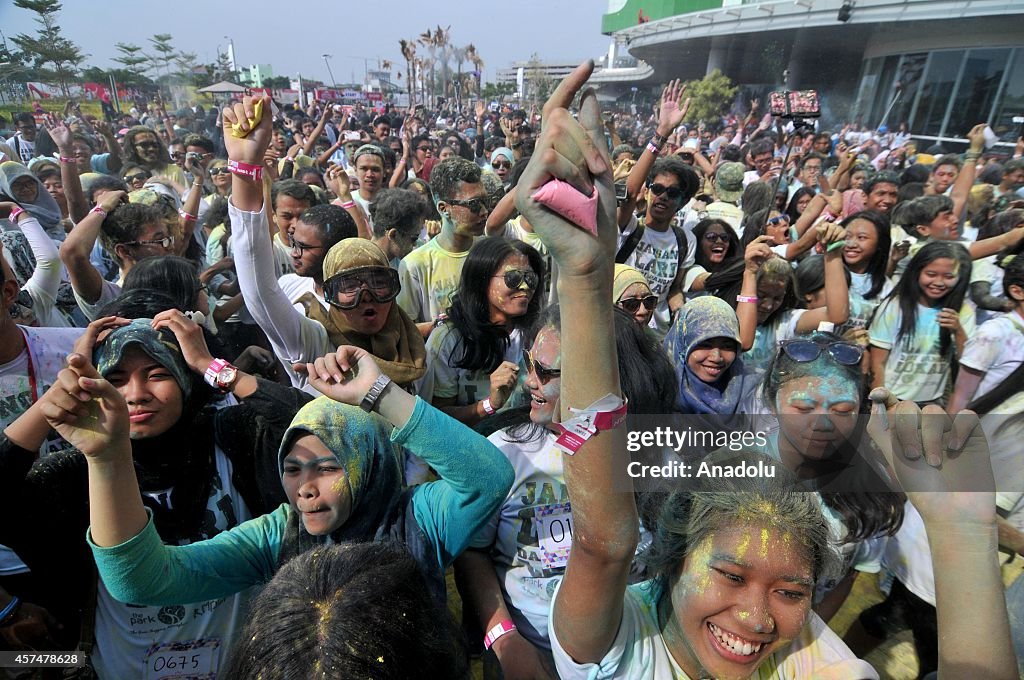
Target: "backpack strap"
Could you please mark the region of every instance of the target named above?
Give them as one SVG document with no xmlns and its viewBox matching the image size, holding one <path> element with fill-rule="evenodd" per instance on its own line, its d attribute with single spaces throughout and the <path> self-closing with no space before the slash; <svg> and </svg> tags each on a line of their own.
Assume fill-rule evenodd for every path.
<svg viewBox="0 0 1024 680">
<path fill-rule="evenodd" d="M 645 225 L 638 223 L 636 229 L 630 234 L 616 253 L 615 260 L 616 264 L 624 264 L 626 261 L 635 250 L 645 231 Z"/>
</svg>

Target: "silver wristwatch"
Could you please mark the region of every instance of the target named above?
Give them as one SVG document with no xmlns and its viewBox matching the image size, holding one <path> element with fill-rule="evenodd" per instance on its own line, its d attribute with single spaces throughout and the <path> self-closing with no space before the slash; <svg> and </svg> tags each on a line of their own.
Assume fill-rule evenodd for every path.
<svg viewBox="0 0 1024 680">
<path fill-rule="evenodd" d="M 381 374 L 375 381 L 362 400 L 359 407 L 366 412 L 371 412 L 374 408 L 378 400 L 382 393 L 392 381 L 387 375 Z"/>
</svg>

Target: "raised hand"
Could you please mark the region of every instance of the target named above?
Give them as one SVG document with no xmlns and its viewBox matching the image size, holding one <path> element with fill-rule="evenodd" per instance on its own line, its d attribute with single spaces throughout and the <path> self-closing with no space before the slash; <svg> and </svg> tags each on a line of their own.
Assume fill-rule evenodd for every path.
<svg viewBox="0 0 1024 680">
<path fill-rule="evenodd" d="M 747 246 L 744 256 L 746 264 L 747 271 L 756 272 L 765 261 L 775 256 L 769 245 L 773 240 L 771 236 L 764 235 L 758 237 Z"/>
<path fill-rule="evenodd" d="M 336 352 L 317 359 L 312 363 L 306 363 L 305 371 L 312 386 L 326 396 L 336 401 L 352 405 L 359 405 L 376 380 L 381 375 L 381 371 L 371 355 L 363 349 L 352 346 L 341 346 Z"/>
<path fill-rule="evenodd" d="M 975 412 L 963 410 L 951 418 L 940 406 L 929 405 L 921 409 L 913 402 L 900 400 L 884 388 L 876 388 L 869 396 L 873 404 L 867 431 L 892 468 L 909 499 L 927 522 L 975 523 L 988 524 L 996 522 L 995 488 L 988 443 Z"/>
<path fill-rule="evenodd" d="M 507 361 L 503 361 L 490 375 L 490 390 L 489 395 L 490 405 L 495 409 L 499 408 L 505 404 L 516 384 L 518 379 L 519 367 L 517 364 Z"/>
<path fill-rule="evenodd" d="M 125 400 L 113 385 L 99 375 L 95 368 L 83 354 L 74 353 L 68 356 L 68 366 L 59 373 L 54 384 L 40 399 L 39 403 L 41 411 L 50 426 L 56 430 L 66 441 L 90 458 L 102 459 L 104 454 L 116 452 L 117 444 L 127 442 L 129 433 L 129 415 Z"/>
<path fill-rule="evenodd" d="M 327 188 L 337 196 L 340 201 L 345 202 L 351 199 L 351 186 L 347 172 L 340 166 L 331 162 L 325 174 L 325 178 L 327 182 Z"/>
<path fill-rule="evenodd" d="M 475 105 L 475 110 L 476 116 L 478 120 L 482 119 L 486 116 L 487 112 L 487 107 L 483 100 L 478 100 Z"/>
<path fill-rule="evenodd" d="M 687 113 L 690 103 L 690 98 L 683 99 L 687 87 L 677 79 L 668 83 L 663 90 L 658 113 L 658 133 L 664 136 L 669 134 L 682 123 Z"/>
<path fill-rule="evenodd" d="M 272 131 L 271 101 L 269 97 L 256 98 L 245 96 L 241 101 L 223 109 L 223 115 L 225 134 L 225 146 L 230 159 L 253 165 L 262 165 L 266 149 L 269 145 Z M 255 104 L 256 100 L 262 100 L 263 114 L 260 121 L 254 126 L 249 123 L 255 116 Z M 246 136 L 242 137 L 235 137 L 229 128 L 237 123 Z"/>
<path fill-rule="evenodd" d="M 983 123 L 974 126 L 968 133 L 967 137 L 970 141 L 969 151 L 981 152 L 984 148 L 985 138 L 984 132 L 987 125 Z"/>
<path fill-rule="evenodd" d="M 92 357 L 95 346 L 101 335 L 105 335 L 110 331 L 120 327 L 131 323 L 129 319 L 113 316 L 107 316 L 92 321 L 86 328 L 83 334 L 76 340 L 72 352 L 88 357 Z"/>
<path fill-rule="evenodd" d="M 543 109 L 541 134 L 530 162 L 523 173 L 516 196 L 516 207 L 527 219 L 559 264 L 561 276 L 576 276 L 611 268 L 616 239 L 614 184 L 596 96 L 590 89 L 582 95 L 578 122 L 567 110 L 577 92 L 583 87 L 593 70 L 593 61 L 587 61 L 561 82 Z M 553 177 L 568 182 L 590 196 L 592 186 L 598 193 L 597 227 L 599 236 L 595 238 L 533 200 L 533 194 Z"/>
<path fill-rule="evenodd" d="M 158 313 L 153 319 L 151 325 L 155 330 L 168 329 L 174 333 L 182 352 L 183 358 L 192 370 L 202 375 L 214 359 L 206 343 L 201 327 L 176 308 Z"/>
<path fill-rule="evenodd" d="M 73 133 L 64 122 L 57 123 L 47 122 L 45 126 L 51 138 L 57 146 L 60 151 L 70 151 L 73 139 Z"/>
</svg>

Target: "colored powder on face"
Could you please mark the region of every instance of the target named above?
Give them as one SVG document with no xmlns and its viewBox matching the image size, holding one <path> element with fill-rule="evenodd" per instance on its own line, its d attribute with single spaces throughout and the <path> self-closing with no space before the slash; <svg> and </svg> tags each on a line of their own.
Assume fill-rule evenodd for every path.
<svg viewBox="0 0 1024 680">
<path fill-rule="evenodd" d="M 761 528 L 761 540 L 760 551 L 759 553 L 762 558 L 767 557 L 768 553 L 768 546 L 770 535 L 770 531 L 766 528 Z"/>
<path fill-rule="evenodd" d="M 745 531 L 736 549 L 736 556 L 741 559 L 745 556 L 751 540 L 751 536 L 749 531 Z"/>
</svg>

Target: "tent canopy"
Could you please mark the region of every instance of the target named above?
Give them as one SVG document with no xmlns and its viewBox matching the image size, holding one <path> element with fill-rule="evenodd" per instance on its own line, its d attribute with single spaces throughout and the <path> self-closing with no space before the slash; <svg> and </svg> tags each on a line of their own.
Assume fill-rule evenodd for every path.
<svg viewBox="0 0 1024 680">
<path fill-rule="evenodd" d="M 199 89 L 198 92 L 216 94 L 243 94 L 247 92 L 247 88 L 235 84 L 227 81 L 221 81 L 210 86 Z"/>
</svg>

